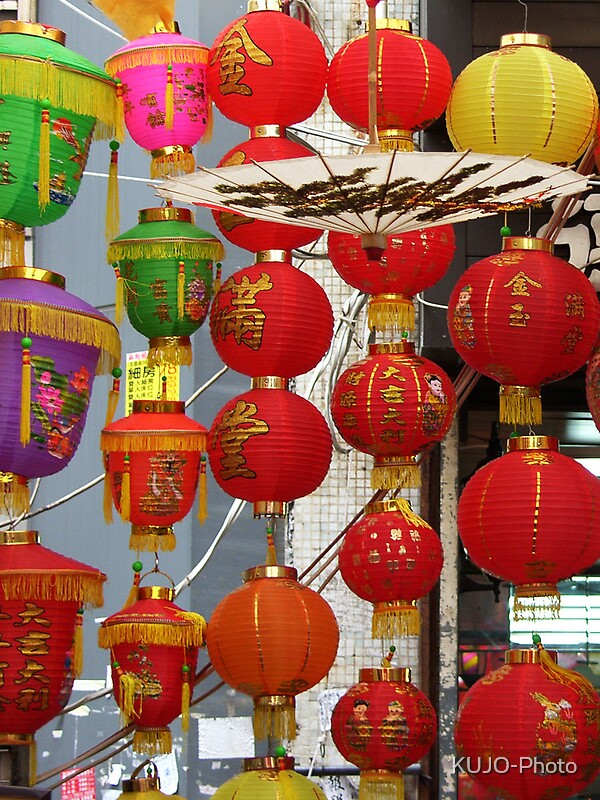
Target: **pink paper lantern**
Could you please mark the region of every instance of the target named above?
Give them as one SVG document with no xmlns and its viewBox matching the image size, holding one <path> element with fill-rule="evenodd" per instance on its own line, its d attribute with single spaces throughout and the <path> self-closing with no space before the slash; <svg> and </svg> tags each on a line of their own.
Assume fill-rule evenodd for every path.
<svg viewBox="0 0 600 800">
<path fill-rule="evenodd" d="M 196 168 L 192 148 L 209 128 L 210 107 L 206 92 L 207 46 L 197 41 L 184 37 L 178 32 L 160 31 L 134 40 L 111 55 L 104 65 L 108 74 L 120 81 L 125 124 L 133 140 L 152 154 L 151 177 L 157 177 L 191 172 Z"/>
</svg>

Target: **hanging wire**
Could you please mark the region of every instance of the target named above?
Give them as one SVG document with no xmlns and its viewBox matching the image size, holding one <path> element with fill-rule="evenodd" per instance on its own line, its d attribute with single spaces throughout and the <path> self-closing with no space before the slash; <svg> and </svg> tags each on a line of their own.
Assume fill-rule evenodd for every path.
<svg viewBox="0 0 600 800">
<path fill-rule="evenodd" d="M 81 16 L 88 21 L 97 26 L 110 33 L 116 37 L 124 41 L 127 41 L 126 37 L 122 35 L 110 27 L 81 10 L 66 0 L 58 0 L 58 2 L 65 6 L 75 13 Z"/>
<path fill-rule="evenodd" d="M 527 32 L 528 20 L 528 7 L 527 3 L 522 0 L 518 0 L 519 4 L 523 6 L 525 10 L 524 13 L 524 21 L 523 32 L 525 33 Z"/>
</svg>

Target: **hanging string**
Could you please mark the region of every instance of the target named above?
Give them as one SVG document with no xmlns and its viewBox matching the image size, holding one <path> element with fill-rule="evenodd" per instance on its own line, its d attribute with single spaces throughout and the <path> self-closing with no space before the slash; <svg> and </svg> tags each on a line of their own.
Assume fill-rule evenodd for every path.
<svg viewBox="0 0 600 800">
<path fill-rule="evenodd" d="M 527 32 L 528 20 L 528 7 L 527 3 L 522 0 L 518 0 L 519 3 L 523 6 L 525 10 L 524 15 L 524 23 L 523 32 L 525 33 Z"/>
</svg>

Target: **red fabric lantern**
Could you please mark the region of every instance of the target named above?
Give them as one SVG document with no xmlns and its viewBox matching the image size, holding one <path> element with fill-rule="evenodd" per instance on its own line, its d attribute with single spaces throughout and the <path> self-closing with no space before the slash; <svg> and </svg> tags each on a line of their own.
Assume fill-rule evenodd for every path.
<svg viewBox="0 0 600 800">
<path fill-rule="evenodd" d="M 377 111 L 376 122 L 380 145 L 383 150 L 397 150 L 413 151 L 412 133 L 428 126 L 444 112 L 452 86 L 452 76 L 449 64 L 442 52 L 429 41 L 411 33 L 411 25 L 407 20 L 377 19 Z M 327 93 L 334 112 L 348 124 L 361 131 L 368 132 L 368 60 L 369 38 L 367 33 L 349 41 L 338 50 L 330 63 L 327 82 Z"/>
<path fill-rule="evenodd" d="M 243 574 L 244 584 L 224 598 L 216 607 L 209 622 L 207 637 L 208 654 L 215 669 L 222 679 L 237 691 L 250 695 L 254 700 L 254 730 L 257 737 L 294 738 L 296 733 L 294 703 L 295 696 L 317 684 L 332 667 L 337 651 L 339 632 L 334 613 L 321 595 L 297 582 L 297 570 L 288 566 L 256 566 Z"/>
<path fill-rule="evenodd" d="M 600 698 L 591 684 L 578 673 L 560 667 L 555 663 L 557 654 L 542 650 L 507 650 L 505 665 L 479 679 L 467 693 L 458 711 L 455 733 L 460 768 L 470 773 L 477 784 L 490 790 L 493 797 L 526 798 L 530 800 L 545 800 L 550 797 L 560 800 L 578 794 L 600 771 L 597 751 L 599 738 Z"/>
<path fill-rule="evenodd" d="M 115 699 L 126 721 L 135 723 L 133 749 L 137 752 L 152 755 L 171 751 L 172 741 L 168 726 L 181 712 L 183 730 L 187 730 L 189 719 L 189 704 L 196 668 L 198 648 L 204 644 L 205 620 L 198 614 L 184 611 L 173 603 L 174 589 L 158 586 L 138 587 L 136 602 L 105 619 L 99 632 L 99 646 L 110 650 L 114 692 Z"/>
<path fill-rule="evenodd" d="M 209 93 L 218 109 L 229 119 L 251 128 L 273 124 L 285 127 L 306 119 L 317 109 L 324 95 L 327 70 L 327 58 L 319 38 L 308 26 L 279 11 L 259 10 L 249 12 L 230 23 L 216 38 L 210 51 L 207 76 Z"/>
<path fill-rule="evenodd" d="M 375 464 L 371 474 L 371 486 L 375 489 L 389 489 L 397 487 L 416 487 L 420 485 L 420 474 L 415 457 L 430 444 L 441 440 L 449 429 L 456 409 L 456 398 L 451 379 L 434 362 L 415 354 L 413 342 L 370 344 L 368 357 L 355 363 L 340 376 L 333 391 L 331 402 L 332 418 L 342 437 L 354 448 L 374 456 Z"/>
<path fill-rule="evenodd" d="M 232 243 L 251 252 L 274 250 L 282 250 L 289 251 L 306 245 L 321 237 L 322 231 L 318 229 L 263 221 L 231 212 L 221 211 L 213 211 L 213 217 L 222 235 Z M 231 166 L 256 162 L 265 162 L 312 156 L 313 151 L 298 142 L 291 141 L 279 127 L 262 125 L 251 131 L 251 139 L 232 148 L 221 160 L 217 166 Z"/>
<path fill-rule="evenodd" d="M 585 387 L 587 404 L 596 427 L 600 432 L 600 348 L 597 344 L 587 365 L 586 370 L 586 374 Z"/>
<path fill-rule="evenodd" d="M 556 438 L 543 436 L 523 436 L 509 439 L 509 452 L 478 470 L 468 482 L 460 497 L 458 507 L 458 531 L 469 556 L 479 568 L 516 585 L 514 612 L 517 619 L 535 619 L 544 614 L 558 615 L 561 599 L 555 584 L 592 565 L 600 556 L 600 539 L 598 532 L 600 505 L 600 481 L 575 460 L 559 453 Z"/>
<path fill-rule="evenodd" d="M 317 408 L 304 398 L 286 390 L 286 380 L 275 377 L 253 379 L 251 390 L 233 398 L 223 407 L 215 419 L 209 432 L 208 447 L 209 462 L 216 481 L 227 494 L 254 503 L 254 515 L 285 515 L 285 503 L 312 493 L 323 481 L 329 468 L 332 450 L 332 439 L 327 423 Z"/>
<path fill-rule="evenodd" d="M 0 618 L 1 622 L 0 695 L 1 716 L 0 727 L 0 745 L 32 745 L 35 732 L 59 713 L 69 700 L 74 678 L 80 673 L 82 665 L 81 641 L 83 605 L 102 607 L 104 574 L 98 570 L 40 546 L 37 531 L 0 531 Z"/>
<path fill-rule="evenodd" d="M 291 263 L 259 260 L 255 265 L 238 270 L 222 284 L 212 303 L 210 321 L 212 339 L 219 357 L 231 368 L 243 374 L 256 377 L 269 375 L 290 378 L 307 372 L 316 366 L 329 348 L 333 327 L 333 315 L 327 295 L 313 278 L 295 267 Z"/>
<path fill-rule="evenodd" d="M 512 424 L 540 424 L 542 419 L 539 386 L 566 377 L 585 364 L 597 339 L 600 322 L 600 304 L 589 279 L 577 268 L 552 254 L 553 244 L 547 240 L 527 237 L 506 237 L 503 241 L 503 252 L 474 263 L 462 276 L 452 292 L 449 303 L 448 324 L 453 345 L 468 365 L 500 383 L 500 421 Z"/>
<path fill-rule="evenodd" d="M 427 753 L 435 740 L 437 725 L 435 711 L 426 696 L 410 682 L 410 670 L 387 667 L 375 669 L 360 669 L 359 682 L 340 698 L 334 709 L 331 724 L 332 739 L 342 756 L 360 768 L 360 783 L 359 796 L 365 800 L 403 800 L 403 788 L 402 771 Z"/>
<path fill-rule="evenodd" d="M 340 575 L 351 591 L 364 600 L 373 603 L 372 634 L 374 638 L 393 638 L 398 635 L 418 635 L 420 631 L 420 616 L 415 601 L 428 593 L 438 580 L 443 564 L 443 554 L 439 536 L 426 522 L 413 512 L 407 500 L 396 499 L 368 504 L 363 517 L 351 526 L 345 534 L 339 554 Z"/>
<path fill-rule="evenodd" d="M 442 225 L 388 236 L 386 248 L 379 260 L 369 260 L 367 253 L 362 247 L 360 235 L 330 231 L 328 237 L 328 254 L 334 268 L 346 283 L 370 295 L 368 315 L 368 324 L 371 329 L 413 330 L 415 322 L 413 296 L 430 287 L 443 277 L 452 260 L 455 249 L 455 237 L 452 225 Z"/>
<path fill-rule="evenodd" d="M 206 450 L 206 428 L 186 416 L 183 401 L 166 401 L 138 400 L 133 403 L 133 414 L 116 421 L 104 428 L 101 434 L 101 448 L 104 452 L 106 476 L 113 502 L 123 520 L 132 522 L 130 548 L 137 550 L 172 550 L 176 546 L 172 525 L 186 516 L 191 509 L 198 485 L 202 451 Z M 105 493 L 105 515 L 107 522 L 111 521 L 110 496 Z"/>
</svg>

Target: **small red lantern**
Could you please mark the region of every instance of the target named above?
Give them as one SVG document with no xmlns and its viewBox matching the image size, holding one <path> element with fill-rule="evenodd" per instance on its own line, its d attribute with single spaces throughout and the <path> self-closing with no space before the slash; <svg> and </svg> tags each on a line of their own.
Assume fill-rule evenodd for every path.
<svg viewBox="0 0 600 800">
<path fill-rule="evenodd" d="M 215 419 L 209 432 L 208 447 L 209 462 L 216 481 L 227 494 L 254 503 L 254 515 L 286 515 L 286 503 L 314 492 L 325 478 L 331 461 L 332 439 L 327 423 L 318 409 L 307 400 L 287 390 L 287 380 L 276 377 L 253 378 L 251 390 L 233 398 L 223 407 Z"/>
<path fill-rule="evenodd" d="M 412 134 L 428 126 L 443 113 L 452 89 L 452 75 L 449 63 L 441 51 L 429 41 L 413 34 L 410 22 L 406 20 L 377 19 L 377 111 L 376 122 L 380 146 L 384 150 L 414 151 Z M 369 40 L 368 34 L 364 34 L 349 41 L 340 48 L 330 63 L 327 82 L 327 93 L 334 112 L 343 120 L 360 131 L 368 132 L 368 62 Z"/>
<path fill-rule="evenodd" d="M 123 520 L 133 523 L 129 548 L 136 550 L 172 550 L 176 546 L 172 525 L 186 516 L 191 509 L 198 485 L 202 452 L 206 450 L 207 429 L 185 415 L 183 401 L 151 400 L 135 400 L 132 414 L 111 423 L 101 433 L 101 448 L 104 453 L 107 481 L 114 504 Z M 111 521 L 110 495 L 105 492 L 105 515 L 107 522 Z M 201 521 L 205 509 L 201 508 Z"/>
<path fill-rule="evenodd" d="M 135 723 L 133 751 L 151 755 L 170 752 L 172 748 L 171 734 L 168 726 L 181 712 L 183 731 L 187 730 L 189 719 L 189 704 L 196 668 L 198 648 L 203 645 L 206 623 L 200 615 L 182 610 L 173 602 L 174 592 L 172 588 L 159 586 L 138 587 L 136 602 L 105 619 L 99 632 L 99 646 L 110 650 L 113 684 L 115 699 L 127 723 Z"/>
<path fill-rule="evenodd" d="M 397 487 L 416 487 L 420 485 L 420 473 L 415 457 L 430 444 L 440 441 L 446 434 L 452 422 L 456 406 L 456 398 L 451 379 L 434 362 L 415 354 L 414 342 L 404 342 L 370 345 L 368 357 L 355 363 L 340 376 L 333 391 L 331 409 L 333 420 L 342 437 L 354 448 L 374 456 L 375 464 L 371 474 L 371 486 L 375 489 L 389 489 Z"/>
<path fill-rule="evenodd" d="M 527 237 L 506 237 L 503 241 L 503 252 L 474 263 L 461 277 L 449 298 L 448 325 L 454 347 L 469 366 L 500 383 L 500 421 L 512 424 L 540 424 L 542 417 L 539 386 L 567 377 L 586 363 L 597 340 L 600 322 L 600 304 L 589 279 L 576 267 L 553 255 L 553 245 L 549 240 Z"/>
<path fill-rule="evenodd" d="M 561 598 L 555 584 L 592 565 L 600 556 L 600 539 L 598 535 L 600 500 L 600 481 L 575 460 L 559 453 L 557 439 L 545 436 L 522 436 L 508 439 L 509 452 L 478 470 L 465 486 L 458 503 L 458 531 L 469 556 L 479 568 L 516 585 L 514 611 L 516 619 L 535 619 L 542 615 L 558 616 Z"/>
<path fill-rule="evenodd" d="M 324 94 L 327 70 L 327 58 L 319 38 L 308 26 L 280 11 L 279 0 L 251 0 L 248 13 L 230 23 L 216 38 L 209 54 L 207 78 L 210 96 L 221 113 L 229 119 L 251 128 L 272 124 L 284 127 L 304 120 L 313 114 L 320 104 Z"/>
<path fill-rule="evenodd" d="M 370 329 L 413 330 L 415 325 L 413 297 L 442 278 L 451 262 L 455 251 L 455 237 L 452 225 L 442 225 L 388 236 L 386 248 L 379 260 L 369 260 L 367 253 L 362 247 L 360 235 L 330 231 L 328 235 L 328 254 L 334 268 L 346 283 L 370 295 L 368 314 L 368 324 Z"/>
<path fill-rule="evenodd" d="M 339 567 L 342 578 L 351 591 L 364 600 L 373 603 L 372 634 L 374 638 L 393 638 L 398 635 L 418 635 L 420 631 L 420 616 L 415 601 L 428 593 L 438 580 L 443 564 L 443 554 L 439 536 L 426 522 L 413 512 L 407 499 L 396 499 L 368 504 L 363 517 L 347 530 L 339 554 Z"/>
<path fill-rule="evenodd" d="M 360 783 L 359 796 L 365 800 L 400 800 L 404 797 L 402 771 L 425 755 L 433 744 L 436 735 L 437 721 L 434 709 L 425 695 L 410 682 L 410 669 L 384 667 L 375 669 L 360 669 L 359 682 L 340 698 L 333 711 L 331 726 L 333 741 L 344 758 L 360 768 Z"/>
<path fill-rule="evenodd" d="M 313 242 L 321 236 L 322 230 L 311 228 L 264 221 L 226 211 L 212 211 L 213 217 L 222 235 L 232 243 L 251 252 L 274 250 L 290 251 Z M 314 156 L 313 151 L 298 142 L 290 140 L 279 126 L 263 125 L 251 130 L 249 140 L 232 148 L 221 160 L 217 166 L 236 166 L 241 164 L 266 162 L 287 159 Z"/>
<path fill-rule="evenodd" d="M 83 605 L 102 607 L 105 575 L 98 570 L 54 552 L 40 545 L 37 531 L 0 531 L 0 618 L 1 622 L 0 701 L 2 712 L 0 724 L 0 745 L 32 745 L 35 732 L 57 715 L 68 702 L 74 679 L 80 673 L 82 666 L 81 644 Z"/>
<path fill-rule="evenodd" d="M 455 730 L 459 768 L 470 773 L 477 784 L 490 790 L 493 797 L 527 798 L 531 800 L 561 799 L 577 795 L 600 771 L 597 749 L 600 732 L 600 699 L 592 685 L 580 674 L 560 667 L 556 662 L 556 652 L 541 650 L 512 650 L 505 653 L 506 665 L 481 677 L 467 693 L 458 711 Z"/>
<path fill-rule="evenodd" d="M 253 377 L 273 375 L 289 378 L 306 373 L 315 367 L 327 351 L 332 337 L 333 315 L 327 295 L 314 279 L 288 262 L 259 259 L 257 263 L 236 272 L 222 284 L 212 303 L 210 320 L 212 340 L 218 354 L 229 367 L 243 374 Z M 308 329 L 310 336 L 305 335 Z"/>
<path fill-rule="evenodd" d="M 295 696 L 317 684 L 332 667 L 337 651 L 339 632 L 334 613 L 321 595 L 297 582 L 297 570 L 288 566 L 256 566 L 244 572 L 244 584 L 225 597 L 216 607 L 209 622 L 207 637 L 208 653 L 213 666 L 222 679 L 236 690 L 253 697 L 255 706 L 254 717 L 254 734 L 261 739 L 271 736 L 288 739 L 295 737 Z"/>
</svg>

